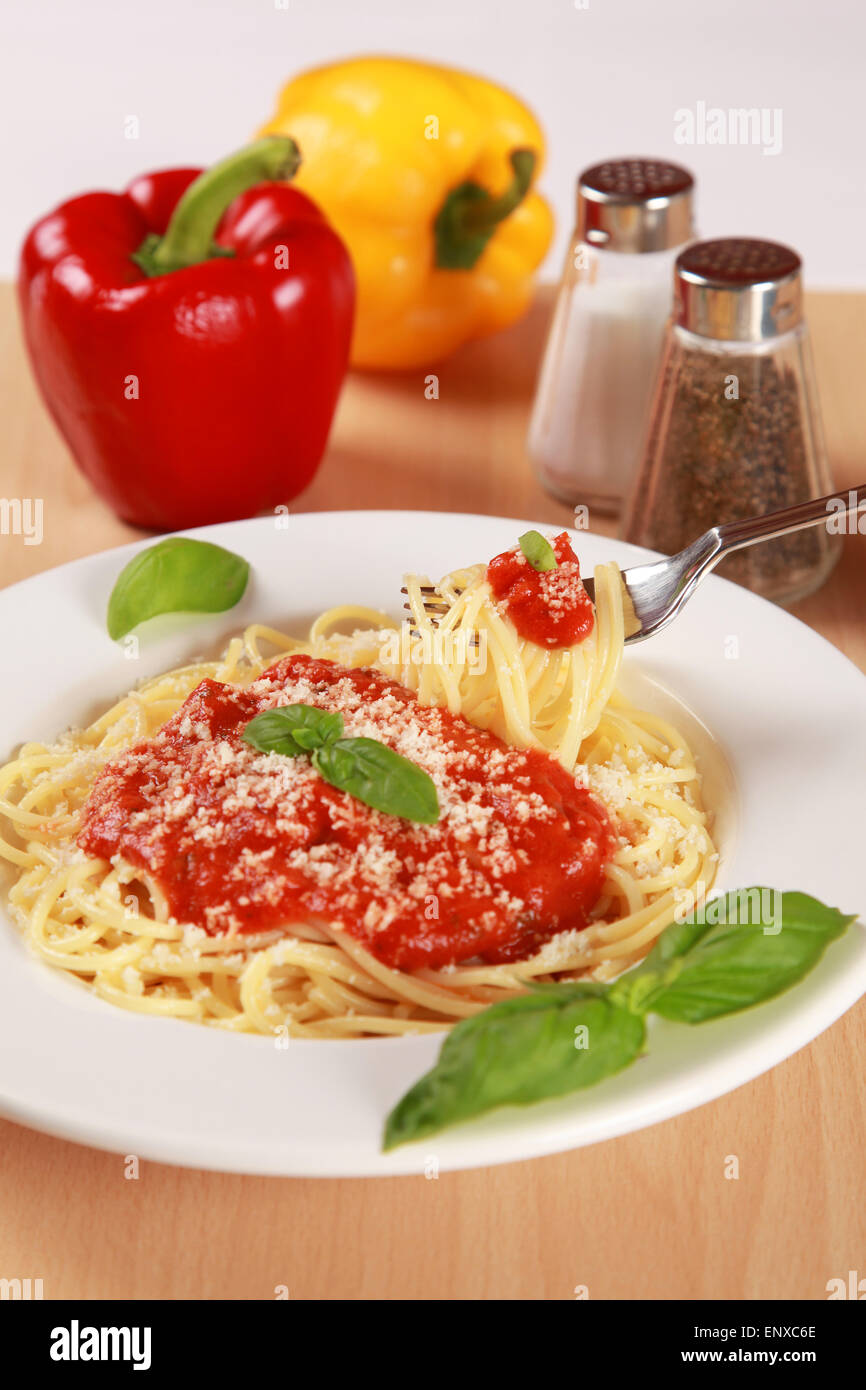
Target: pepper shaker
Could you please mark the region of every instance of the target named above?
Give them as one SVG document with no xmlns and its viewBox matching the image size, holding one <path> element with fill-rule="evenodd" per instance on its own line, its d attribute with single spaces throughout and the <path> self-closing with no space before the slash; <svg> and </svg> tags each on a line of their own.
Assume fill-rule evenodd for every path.
<svg viewBox="0 0 866 1390">
<path fill-rule="evenodd" d="M 795 251 L 778 243 L 746 238 L 725 238 L 692 244 L 678 256 L 674 270 L 674 303 L 658 377 L 642 464 L 623 532 L 626 540 L 669 554 L 678 552 L 711 526 L 801 503 L 834 490 L 824 447 L 802 300 L 801 260 Z M 720 565 L 718 572 L 778 602 L 790 604 L 821 586 L 839 555 L 838 537 L 815 527 L 738 552 Z"/>
<path fill-rule="evenodd" d="M 528 450 L 541 483 L 553 494 L 571 504 L 582 502 L 603 512 L 617 512 L 628 494 L 639 463 L 649 405 L 670 306 L 670 280 L 674 258 L 693 235 L 693 177 L 684 167 L 662 161 L 642 158 L 607 161 L 584 170 L 577 183 L 576 227 L 567 258 L 542 364 L 528 437 Z"/>
</svg>

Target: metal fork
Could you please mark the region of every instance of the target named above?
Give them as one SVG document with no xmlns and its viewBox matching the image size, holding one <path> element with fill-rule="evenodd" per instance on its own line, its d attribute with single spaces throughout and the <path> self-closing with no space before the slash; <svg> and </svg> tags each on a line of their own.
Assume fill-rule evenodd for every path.
<svg viewBox="0 0 866 1390">
<path fill-rule="evenodd" d="M 677 616 L 703 578 L 724 558 L 735 551 L 855 512 L 862 506 L 866 509 L 866 488 L 866 484 L 845 492 L 835 493 L 788 508 L 711 528 L 678 554 L 653 563 L 631 567 L 621 572 L 626 610 L 626 644 L 636 643 L 660 632 Z M 449 610 L 434 586 L 422 586 L 425 611 L 434 623 Z M 590 598 L 594 600 L 594 581 L 589 577 L 583 582 Z"/>
</svg>

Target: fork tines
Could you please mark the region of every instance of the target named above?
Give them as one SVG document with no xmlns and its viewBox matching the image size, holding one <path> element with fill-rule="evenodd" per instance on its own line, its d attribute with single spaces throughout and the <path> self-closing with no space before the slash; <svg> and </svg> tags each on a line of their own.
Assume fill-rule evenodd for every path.
<svg viewBox="0 0 866 1390">
<path fill-rule="evenodd" d="M 451 605 L 442 598 L 435 586 L 429 584 L 418 586 L 423 597 L 423 605 L 425 613 L 435 622 L 437 618 L 443 616 L 448 612 Z M 408 602 L 404 602 L 403 606 L 406 611 L 411 613 L 411 608 Z M 408 595 L 407 587 L 401 586 L 401 594 Z"/>
</svg>

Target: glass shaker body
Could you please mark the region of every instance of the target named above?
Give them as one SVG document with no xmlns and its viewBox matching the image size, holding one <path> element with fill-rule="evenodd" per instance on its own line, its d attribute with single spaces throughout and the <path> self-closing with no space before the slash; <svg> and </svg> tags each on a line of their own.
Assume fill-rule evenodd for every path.
<svg viewBox="0 0 866 1390">
<path fill-rule="evenodd" d="M 824 448 L 806 323 L 764 342 L 734 341 L 705 338 L 673 322 L 668 327 L 654 398 L 643 461 L 623 533 L 625 539 L 667 554 L 677 553 L 710 527 L 797 504 L 833 490 Z M 777 602 L 792 603 L 815 590 L 828 576 L 839 554 L 838 539 L 822 527 L 814 527 L 733 553 L 715 571 Z"/>
<path fill-rule="evenodd" d="M 529 430 L 528 450 L 538 477 L 545 488 L 569 504 L 583 503 L 606 513 L 617 512 L 631 488 L 639 463 L 670 303 L 670 286 L 673 263 L 680 248 L 637 255 L 598 249 L 576 239 L 569 250 L 540 374 Z"/>
<path fill-rule="evenodd" d="M 670 299 L 673 260 L 693 236 L 693 177 L 684 167 L 654 159 L 630 158 L 607 161 L 584 170 L 577 183 L 576 226 L 568 253 L 543 360 L 528 435 L 528 450 L 540 482 L 553 494 L 572 505 L 582 503 L 603 512 L 619 512 L 636 474 Z"/>
</svg>

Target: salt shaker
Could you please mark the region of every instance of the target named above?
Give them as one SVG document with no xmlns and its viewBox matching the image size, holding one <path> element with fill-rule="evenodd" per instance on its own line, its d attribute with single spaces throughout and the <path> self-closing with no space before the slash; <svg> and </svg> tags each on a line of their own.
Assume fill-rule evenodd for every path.
<svg viewBox="0 0 866 1390">
<path fill-rule="evenodd" d="M 802 300 L 801 260 L 795 251 L 774 242 L 743 238 L 727 238 L 695 243 L 678 255 L 674 270 L 674 304 L 661 361 L 641 469 L 623 531 L 625 539 L 672 555 L 712 526 L 796 504 L 834 490 L 825 454 Z M 825 580 L 839 555 L 839 539 L 824 528 L 812 528 L 740 551 L 723 562 L 717 571 L 780 603 L 791 603 L 816 590 Z"/>
<path fill-rule="evenodd" d="M 670 302 L 670 282 L 674 258 L 693 235 L 693 177 L 684 167 L 658 160 L 638 158 L 607 161 L 588 168 L 578 179 L 576 222 L 543 359 L 528 436 L 528 450 L 540 481 L 550 492 L 570 504 L 583 503 L 602 512 L 618 512 L 636 474 Z"/>
</svg>

